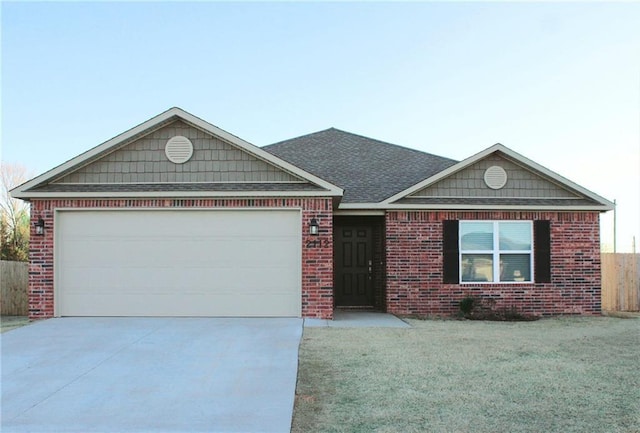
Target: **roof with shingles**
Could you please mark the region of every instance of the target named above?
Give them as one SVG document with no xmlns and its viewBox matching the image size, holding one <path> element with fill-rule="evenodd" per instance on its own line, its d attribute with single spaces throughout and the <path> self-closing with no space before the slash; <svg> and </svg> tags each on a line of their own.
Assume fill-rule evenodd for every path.
<svg viewBox="0 0 640 433">
<path fill-rule="evenodd" d="M 344 189 L 343 203 L 378 203 L 457 163 L 457 161 L 336 129 L 336 127 L 276 143 L 263 147 L 264 150 Z"/>
</svg>

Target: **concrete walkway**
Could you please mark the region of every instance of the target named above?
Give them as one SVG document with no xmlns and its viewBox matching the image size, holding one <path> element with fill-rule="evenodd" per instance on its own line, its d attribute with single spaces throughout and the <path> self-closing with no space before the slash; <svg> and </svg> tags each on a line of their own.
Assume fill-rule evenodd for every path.
<svg viewBox="0 0 640 433">
<path fill-rule="evenodd" d="M 284 433 L 290 431 L 295 392 L 299 344 L 302 332 L 302 319 L 146 318 L 64 318 L 41 321 L 0 335 L 2 370 L 1 432 L 275 432 Z"/>
<path fill-rule="evenodd" d="M 407 328 L 411 326 L 392 314 L 378 312 L 366 311 L 334 310 L 334 320 L 312 319 L 304 319 L 304 327 L 324 327 L 347 328 L 370 327 L 380 327 Z"/>
</svg>

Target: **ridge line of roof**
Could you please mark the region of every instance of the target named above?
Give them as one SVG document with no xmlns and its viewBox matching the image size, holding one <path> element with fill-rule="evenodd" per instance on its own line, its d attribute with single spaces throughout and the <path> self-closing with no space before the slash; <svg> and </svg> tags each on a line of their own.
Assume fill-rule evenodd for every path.
<svg viewBox="0 0 640 433">
<path fill-rule="evenodd" d="M 347 131 L 334 127 L 329 128 L 287 139 L 266 145 L 261 147 L 265 149 L 269 147 L 289 142 L 333 130 L 345 134 L 365 139 L 367 140 L 385 145 L 393 146 L 405 150 L 413 152 L 437 157 L 455 162 L 459 162 L 460 161 L 448 157 L 420 150 L 403 145 L 393 143 L 373 138 L 360 134 Z"/>
</svg>

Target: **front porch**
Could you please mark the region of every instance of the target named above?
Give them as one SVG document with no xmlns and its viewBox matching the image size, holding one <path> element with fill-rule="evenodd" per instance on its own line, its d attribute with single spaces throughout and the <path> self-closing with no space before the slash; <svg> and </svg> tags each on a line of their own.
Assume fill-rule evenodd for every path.
<svg viewBox="0 0 640 433">
<path fill-rule="evenodd" d="M 391 314 L 378 311 L 363 310 L 359 311 L 352 310 L 336 309 L 333 316 L 333 320 L 306 318 L 304 320 L 304 327 L 321 327 L 344 328 L 407 328 L 411 327 L 410 325 L 399 318 Z"/>
</svg>

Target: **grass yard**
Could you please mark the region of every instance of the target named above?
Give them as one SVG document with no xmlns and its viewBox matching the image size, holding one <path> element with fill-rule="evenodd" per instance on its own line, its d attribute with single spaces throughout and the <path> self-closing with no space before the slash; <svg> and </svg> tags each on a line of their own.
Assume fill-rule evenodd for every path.
<svg viewBox="0 0 640 433">
<path fill-rule="evenodd" d="M 306 328 L 301 346 L 296 400 L 292 432 L 448 432 L 590 432 L 640 433 L 640 319 L 624 319 L 607 317 L 589 318 L 572 317 L 539 320 L 535 322 L 493 322 L 438 320 L 406 320 L 412 325 L 411 329 Z"/>
</svg>

